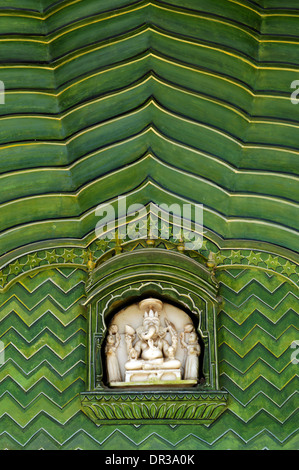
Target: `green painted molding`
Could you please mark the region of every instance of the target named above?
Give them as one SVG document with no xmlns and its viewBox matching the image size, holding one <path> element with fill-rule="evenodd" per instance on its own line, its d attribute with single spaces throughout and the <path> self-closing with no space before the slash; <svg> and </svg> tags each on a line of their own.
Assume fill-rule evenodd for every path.
<svg viewBox="0 0 299 470">
<path fill-rule="evenodd" d="M 120 253 L 129 252 L 143 248 L 157 247 L 163 249 L 176 251 L 184 254 L 203 263 L 207 263 L 210 252 L 213 256 L 212 267 L 216 276 L 218 271 L 227 269 L 232 267 L 245 269 L 256 268 L 277 275 L 297 286 L 299 278 L 299 266 L 293 260 L 274 251 L 258 250 L 238 246 L 234 249 L 225 248 L 219 251 L 217 245 L 204 237 L 202 246 L 200 250 L 185 250 L 183 244 L 172 239 L 168 240 L 157 239 L 153 241 L 139 240 L 132 241 L 114 240 L 95 240 L 86 248 L 70 245 L 65 242 L 60 247 L 55 239 L 47 248 L 35 249 L 26 253 L 27 246 L 18 256 L 14 256 L 12 260 L 2 264 L 0 272 L 0 292 L 5 291 L 19 279 L 23 276 L 51 267 L 73 267 L 89 271 L 88 261 L 97 265 Z"/>
<path fill-rule="evenodd" d="M 82 411 L 93 421 L 98 425 L 103 424 L 122 424 L 123 421 L 127 424 L 147 424 L 151 423 L 160 424 L 194 424 L 209 425 L 219 417 L 226 410 L 228 395 L 226 392 L 193 391 L 184 390 L 177 393 L 169 392 L 151 392 L 149 391 L 125 393 L 122 394 L 118 393 L 105 392 L 99 393 L 81 393 L 81 400 Z"/>
</svg>

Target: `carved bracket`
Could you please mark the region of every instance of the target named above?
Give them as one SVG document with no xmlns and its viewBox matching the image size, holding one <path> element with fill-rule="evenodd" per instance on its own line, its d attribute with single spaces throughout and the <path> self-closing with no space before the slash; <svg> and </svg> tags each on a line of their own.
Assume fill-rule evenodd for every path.
<svg viewBox="0 0 299 470">
<path fill-rule="evenodd" d="M 143 424 L 153 421 L 157 424 L 202 424 L 209 425 L 225 410 L 227 403 L 227 393 L 222 391 L 212 392 L 193 392 L 167 393 L 147 392 L 137 393 L 132 391 L 128 394 L 112 393 L 90 393 L 86 392 L 81 394 L 83 412 L 98 425 L 108 423 L 112 424 L 122 422 L 129 424 Z"/>
</svg>

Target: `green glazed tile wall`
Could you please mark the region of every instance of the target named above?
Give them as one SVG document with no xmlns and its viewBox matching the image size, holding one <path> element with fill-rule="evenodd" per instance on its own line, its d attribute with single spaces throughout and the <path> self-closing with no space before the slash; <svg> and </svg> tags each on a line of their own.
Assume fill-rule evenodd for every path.
<svg viewBox="0 0 299 470">
<path fill-rule="evenodd" d="M 51 449 L 93 448 L 122 449 L 298 448 L 297 413 L 298 365 L 291 362 L 291 343 L 298 339 L 298 296 L 296 267 L 298 240 L 298 107 L 290 102 L 291 83 L 299 78 L 299 13 L 297 0 L 269 0 L 188 0 L 148 1 L 110 0 L 58 1 L 0 0 L 0 80 L 5 84 L 5 104 L 0 104 L 0 339 L 4 342 L 6 362 L 0 367 L 0 448 Z M 97 255 L 93 231 L 98 220 L 94 212 L 97 204 L 114 200 L 119 194 L 127 195 L 130 203 L 203 202 L 206 242 L 202 251 L 206 258 L 210 249 L 217 254 L 217 274 L 224 303 L 218 317 L 220 385 L 229 392 L 229 408 L 212 426 L 96 426 L 80 410 L 79 392 L 84 391 L 86 375 L 86 316 L 81 306 L 86 278 L 87 246 Z M 69 267 L 54 266 L 58 259 Z"/>
<path fill-rule="evenodd" d="M 293 449 L 298 445 L 296 406 L 298 384 L 297 365 L 291 363 L 291 342 L 297 339 L 296 317 L 298 313 L 295 288 L 273 275 L 251 269 L 221 271 L 219 279 L 224 300 L 223 307 L 218 316 L 218 335 L 220 378 L 220 386 L 229 392 L 229 407 L 210 427 L 189 425 L 168 426 L 142 425 L 138 427 L 131 425 L 105 425 L 98 427 L 81 412 L 79 393 L 85 390 L 86 366 L 86 318 L 80 302 L 84 296 L 84 283 L 87 275 L 81 270 L 69 268 L 53 268 L 25 278 L 17 283 L 5 294 L 1 296 L 0 316 L 1 340 L 7 345 L 5 350 L 6 360 L 0 371 L 1 387 L 0 410 L 0 444 L 2 449 L 75 449 L 210 449 L 260 449 L 266 447 L 270 449 Z"/>
</svg>

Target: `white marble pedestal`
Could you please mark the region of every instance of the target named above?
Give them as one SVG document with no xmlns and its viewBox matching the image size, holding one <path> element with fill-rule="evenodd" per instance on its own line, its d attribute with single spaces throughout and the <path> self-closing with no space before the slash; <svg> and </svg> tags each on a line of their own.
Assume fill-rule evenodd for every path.
<svg viewBox="0 0 299 470">
<path fill-rule="evenodd" d="M 174 381 L 181 380 L 181 369 L 165 369 L 161 370 L 153 369 L 145 370 L 139 369 L 141 370 L 126 371 L 125 378 L 125 382 L 143 382 L 150 383 L 148 382 L 167 381 Z"/>
</svg>

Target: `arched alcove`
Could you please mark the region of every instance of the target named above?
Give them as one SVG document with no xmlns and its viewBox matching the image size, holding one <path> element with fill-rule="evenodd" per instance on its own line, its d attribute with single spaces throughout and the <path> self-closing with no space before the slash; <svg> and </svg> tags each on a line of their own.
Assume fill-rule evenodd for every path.
<svg viewBox="0 0 299 470">
<path fill-rule="evenodd" d="M 216 330 L 216 316 L 218 305 L 218 285 L 206 266 L 180 253 L 169 251 L 150 248 L 116 256 L 95 267 L 88 282 L 86 306 L 88 314 L 89 334 L 89 345 L 87 390 L 82 395 L 82 409 L 96 422 L 123 420 L 137 422 L 154 419 L 163 422 L 175 422 L 180 416 L 180 422 L 210 423 L 224 408 L 226 404 L 225 392 L 219 391 Z M 185 375 L 188 347 L 197 344 L 200 350 L 197 375 L 189 379 Z M 113 361 L 118 363 L 120 370 L 116 380 L 110 380 L 107 364 L 107 343 L 109 348 L 115 348 Z M 146 316 L 155 316 L 157 313 L 159 334 L 145 328 L 144 320 Z M 134 337 L 130 347 L 137 350 L 137 357 L 130 358 L 126 335 L 129 331 Z M 159 349 L 159 357 L 148 357 L 150 347 L 148 341 L 149 335 L 154 342 L 153 347 Z M 150 299 L 154 299 L 157 306 L 147 310 L 142 308 Z M 196 334 L 190 339 L 191 329 Z M 173 344 L 176 340 L 177 344 L 173 353 Z M 144 344 L 136 344 L 144 340 Z"/>
<path fill-rule="evenodd" d="M 102 363 L 106 366 L 103 371 L 103 383 L 111 387 L 137 387 L 142 386 L 178 388 L 184 386 L 193 386 L 199 383 L 204 383 L 204 379 L 202 367 L 204 352 L 204 345 L 200 331 L 197 331 L 198 323 L 191 313 L 183 310 L 172 303 L 167 302 L 163 297 L 158 298 L 149 297 L 140 298 L 124 307 L 114 314 L 107 326 L 107 332 L 101 354 Z"/>
</svg>

